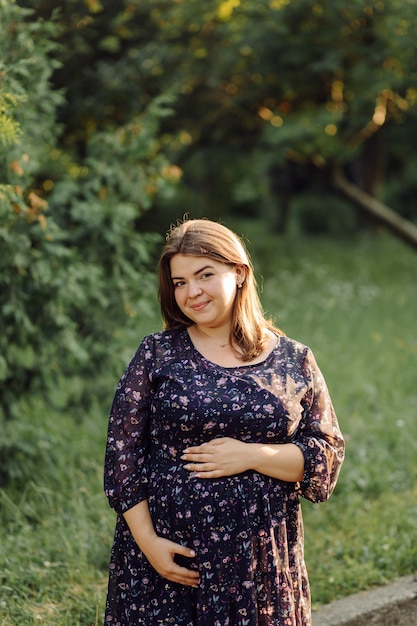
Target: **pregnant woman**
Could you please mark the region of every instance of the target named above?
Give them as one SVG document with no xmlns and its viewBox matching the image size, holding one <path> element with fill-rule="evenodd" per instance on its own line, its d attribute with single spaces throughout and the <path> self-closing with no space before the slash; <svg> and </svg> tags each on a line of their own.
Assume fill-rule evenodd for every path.
<svg viewBox="0 0 417 626">
<path fill-rule="evenodd" d="M 334 489 L 344 456 L 344 443 L 325 382 L 310 349 L 286 336 L 263 315 L 251 261 L 241 239 L 223 225 L 204 219 L 186 220 L 170 230 L 159 262 L 159 297 L 165 329 L 144 338 L 118 385 L 110 414 L 105 464 L 105 492 L 118 515 L 111 558 L 105 620 L 107 626 L 311 626 L 310 594 L 303 552 L 303 530 L 299 496 L 317 502 L 326 500 Z"/>
</svg>

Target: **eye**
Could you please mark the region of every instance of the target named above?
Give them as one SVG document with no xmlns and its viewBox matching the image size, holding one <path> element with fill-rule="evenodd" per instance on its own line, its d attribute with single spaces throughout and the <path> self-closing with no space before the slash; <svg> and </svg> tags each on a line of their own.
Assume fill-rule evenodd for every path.
<svg viewBox="0 0 417 626">
<path fill-rule="evenodd" d="M 200 278 L 203 279 L 209 278 L 214 275 L 210 272 L 206 272 L 202 274 L 201 273 Z"/>
<path fill-rule="evenodd" d="M 185 285 L 185 281 L 177 281 L 173 283 L 173 285 L 174 289 L 179 288 Z"/>
</svg>

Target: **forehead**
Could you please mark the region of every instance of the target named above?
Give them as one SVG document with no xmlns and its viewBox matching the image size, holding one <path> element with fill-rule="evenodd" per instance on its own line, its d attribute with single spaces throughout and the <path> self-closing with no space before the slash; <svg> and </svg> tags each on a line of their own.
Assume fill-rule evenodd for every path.
<svg viewBox="0 0 417 626">
<path fill-rule="evenodd" d="M 223 269 L 228 268 L 228 265 L 215 260 L 207 256 L 200 255 L 198 256 L 178 253 L 173 256 L 170 261 L 171 277 L 180 277 L 182 278 L 197 273 L 205 268 Z"/>
</svg>

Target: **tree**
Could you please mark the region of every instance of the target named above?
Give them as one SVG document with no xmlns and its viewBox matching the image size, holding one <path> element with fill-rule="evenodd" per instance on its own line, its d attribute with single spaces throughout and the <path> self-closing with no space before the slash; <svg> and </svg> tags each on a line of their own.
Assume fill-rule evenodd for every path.
<svg viewBox="0 0 417 626">
<path fill-rule="evenodd" d="M 65 128 L 64 145 L 82 155 L 87 141 L 98 130 L 122 123 L 145 109 L 154 98 L 163 95 L 175 98 L 175 115 L 165 119 L 162 128 L 163 147 L 184 170 L 182 189 L 186 199 L 201 205 L 207 214 L 246 202 L 278 208 L 279 198 L 290 199 L 304 186 L 329 194 L 335 181 L 332 172 L 336 166 L 366 193 L 383 200 L 390 182 L 391 163 L 395 163 L 397 178 L 407 166 L 395 151 L 393 139 L 405 125 L 415 127 L 416 47 L 412 26 L 417 9 L 414 0 L 371 3 L 366 0 L 353 0 L 348 6 L 341 0 L 300 0 L 296 3 L 285 0 L 218 0 L 209 4 L 198 0 L 167 2 L 163 0 L 125 0 L 116 4 L 106 0 L 69 0 L 60 11 L 62 68 L 54 76 L 55 86 L 67 88 L 67 105 L 59 110 Z M 53 0 L 31 1 L 40 16 L 49 17 L 55 4 Z M 402 134 L 405 153 L 413 154 L 412 133 Z M 401 210 L 392 186 L 388 195 L 396 210 Z"/>
</svg>

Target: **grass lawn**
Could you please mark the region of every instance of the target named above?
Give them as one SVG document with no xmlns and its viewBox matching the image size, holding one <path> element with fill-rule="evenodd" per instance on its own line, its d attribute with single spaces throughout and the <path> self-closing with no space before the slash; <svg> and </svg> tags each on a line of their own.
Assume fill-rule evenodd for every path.
<svg viewBox="0 0 417 626">
<path fill-rule="evenodd" d="M 417 254 L 403 244 L 387 236 L 346 241 L 315 239 L 282 240 L 263 231 L 250 222 L 230 225 L 247 236 L 259 278 L 264 306 L 288 335 L 308 344 L 313 350 L 328 383 L 347 444 L 347 456 L 336 491 L 328 502 L 316 506 L 303 501 L 307 563 L 315 606 L 417 570 Z M 110 376 L 107 398 L 97 398 L 96 407 L 83 417 L 50 409 L 39 400 L 36 412 L 22 416 L 21 422 L 3 435 L 24 442 L 15 460 L 15 479 L 9 489 L 0 491 L 0 625 L 19 626 L 38 624 L 49 626 L 91 626 L 102 623 L 108 561 L 115 518 L 102 492 L 102 467 L 108 410 L 117 380 Z M 126 363 L 143 334 L 159 328 L 157 317 L 142 321 L 122 334 L 120 354 Z"/>
</svg>

